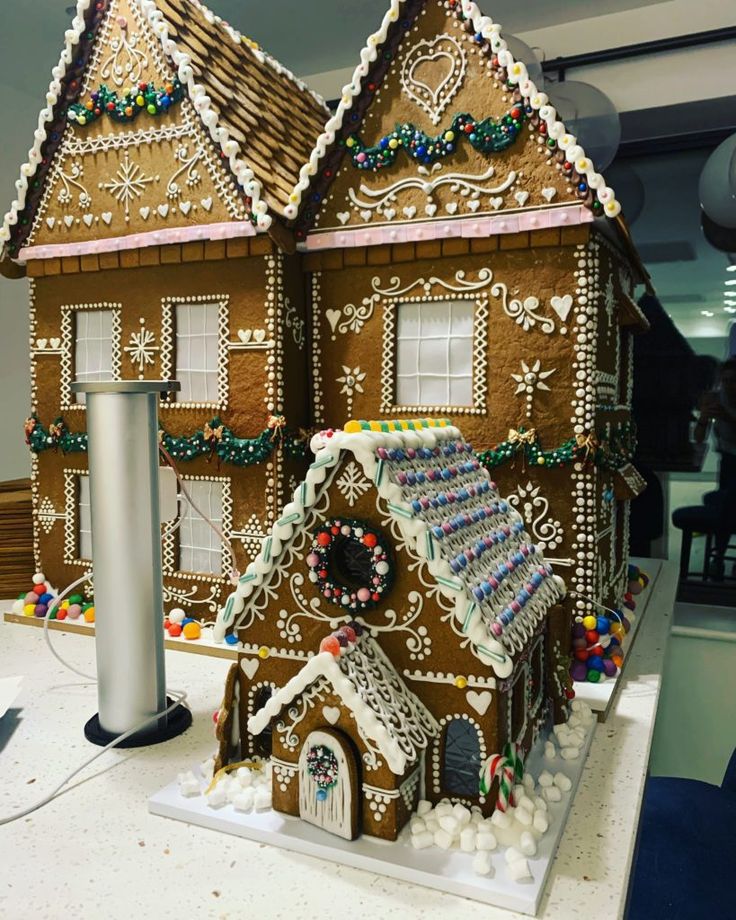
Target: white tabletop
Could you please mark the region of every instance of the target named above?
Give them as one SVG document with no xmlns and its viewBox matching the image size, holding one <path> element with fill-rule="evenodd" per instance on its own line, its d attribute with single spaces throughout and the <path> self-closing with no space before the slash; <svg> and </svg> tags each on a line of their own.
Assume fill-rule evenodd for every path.
<svg viewBox="0 0 736 920">
<path fill-rule="evenodd" d="M 168 651 L 166 664 L 170 687 L 187 689 L 195 723 L 185 735 L 163 745 L 103 755 L 64 795 L 33 815 L 0 829 L 4 881 L 0 887 L 0 917 L 140 919 L 192 917 L 266 920 L 350 916 L 352 920 L 406 920 L 442 916 L 443 920 L 509 920 L 520 915 L 364 872 L 152 816 L 146 809 L 147 798 L 185 768 L 213 753 L 212 713 L 218 706 L 229 661 Z M 638 635 L 613 714 L 597 731 L 540 912 L 543 918 L 618 917 L 623 911 L 659 693 L 663 658 L 672 614 L 676 566 L 666 563 Z M 0 628 L 2 654 L 0 675 L 24 675 L 21 694 L 0 722 L 0 762 L 3 772 L 0 818 L 37 799 L 95 750 L 83 737 L 83 724 L 96 710 L 96 689 L 61 667 L 45 648 L 41 631 L 4 622 Z M 82 636 L 56 632 L 52 639 L 63 655 L 85 670 L 94 668 L 94 644 Z"/>
</svg>

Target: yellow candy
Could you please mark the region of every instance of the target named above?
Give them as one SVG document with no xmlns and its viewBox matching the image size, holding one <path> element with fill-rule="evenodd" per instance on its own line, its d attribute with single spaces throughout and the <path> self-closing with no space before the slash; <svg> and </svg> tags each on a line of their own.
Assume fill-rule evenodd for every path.
<svg viewBox="0 0 736 920">
<path fill-rule="evenodd" d="M 348 433 L 356 433 L 361 431 L 361 426 L 359 421 L 355 420 L 350 420 L 345 426 L 344 430 Z"/>
<path fill-rule="evenodd" d="M 86 622 L 91 623 L 95 623 L 95 608 L 91 607 L 84 611 L 84 618 Z"/>
<path fill-rule="evenodd" d="M 462 676 L 455 677 L 454 686 L 460 689 L 464 689 L 467 685 L 467 679 Z"/>
<path fill-rule="evenodd" d="M 454 132 L 450 130 L 446 132 L 444 136 L 444 140 L 448 142 L 452 142 L 455 138 L 455 136 Z"/>
<path fill-rule="evenodd" d="M 258 653 L 259 658 L 264 659 L 268 658 L 270 654 L 268 647 L 263 646 L 259 648 Z"/>
<path fill-rule="evenodd" d="M 595 630 L 597 625 L 596 617 L 589 615 L 583 618 L 583 625 L 586 630 Z"/>
<path fill-rule="evenodd" d="M 144 97 L 142 95 L 138 95 L 136 99 L 136 104 L 139 106 L 143 106 L 145 101 Z"/>
<path fill-rule="evenodd" d="M 537 459 L 537 464 L 541 466 L 541 465 L 545 465 L 546 462 L 544 457 L 540 455 Z"/>
<path fill-rule="evenodd" d="M 70 605 L 70 601 L 69 600 L 65 600 L 61 602 L 60 607 L 63 609 L 68 609 Z"/>
<path fill-rule="evenodd" d="M 399 145 L 399 140 L 395 138 L 391 138 L 389 141 L 389 147 L 392 149 L 396 149 Z"/>
<path fill-rule="evenodd" d="M 201 635 L 201 628 L 199 623 L 193 621 L 185 625 L 183 629 L 183 634 L 186 639 L 193 640 L 199 639 Z"/>
<path fill-rule="evenodd" d="M 346 146 L 349 148 L 353 147 L 356 141 L 352 138 L 348 138 L 346 142 Z"/>
<path fill-rule="evenodd" d="M 35 605 L 31 604 L 23 606 L 23 614 L 26 616 L 35 616 Z"/>
</svg>

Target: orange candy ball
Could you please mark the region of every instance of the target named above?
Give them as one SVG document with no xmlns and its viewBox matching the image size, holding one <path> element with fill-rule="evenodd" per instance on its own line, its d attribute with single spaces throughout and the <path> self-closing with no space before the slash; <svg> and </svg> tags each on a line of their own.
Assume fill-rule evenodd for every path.
<svg viewBox="0 0 736 920">
<path fill-rule="evenodd" d="M 192 622 L 188 623 L 184 626 L 182 631 L 185 638 L 189 640 L 195 640 L 201 638 L 201 628 L 198 622 Z M 170 635 L 171 633 L 171 627 L 170 629 Z"/>
<path fill-rule="evenodd" d="M 168 632 L 170 637 L 178 637 L 182 634 L 182 629 L 181 625 L 177 623 L 172 623 L 174 624 L 170 624 Z"/>
<path fill-rule="evenodd" d="M 95 622 L 95 607 L 89 607 L 84 611 L 83 615 L 86 622 L 91 623 Z"/>
<path fill-rule="evenodd" d="M 337 657 L 340 653 L 340 644 L 338 640 L 335 636 L 327 636 L 320 642 L 320 652 L 328 652 Z"/>
</svg>

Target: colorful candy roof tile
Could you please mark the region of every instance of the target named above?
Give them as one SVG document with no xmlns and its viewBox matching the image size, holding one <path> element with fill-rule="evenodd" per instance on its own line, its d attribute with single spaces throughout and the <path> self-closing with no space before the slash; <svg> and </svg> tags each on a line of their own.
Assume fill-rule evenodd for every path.
<svg viewBox="0 0 736 920">
<path fill-rule="evenodd" d="M 319 501 L 344 453 L 352 454 L 376 489 L 385 508 L 395 524 L 408 553 L 422 561 L 454 614 L 454 630 L 462 642 L 501 679 L 509 676 L 513 669 L 512 656 L 525 648 L 549 610 L 564 594 L 564 584 L 546 563 L 540 550 L 530 542 L 520 515 L 500 498 L 496 487 L 459 431 L 445 420 L 422 420 L 406 422 L 349 422 L 344 431 L 322 433 L 311 440 L 316 459 L 264 543 L 260 554 L 251 562 L 216 620 L 215 639 L 221 642 L 226 632 L 246 619 L 261 587 L 269 584 L 279 566 L 282 551 L 297 529 L 308 524 L 309 510 Z"/>
<path fill-rule="evenodd" d="M 392 0 L 378 30 L 368 37 L 351 82 L 343 88 L 338 108 L 325 126 L 300 173 L 284 214 L 290 219 L 296 219 L 307 193 L 317 176 L 328 170 L 331 175 L 335 173 L 339 157 L 333 159 L 330 154 L 341 149 L 339 145 L 358 130 L 375 91 L 386 72 L 400 38 L 415 20 L 426 3 L 413 0 Z M 469 0 L 448 0 L 447 5 L 474 35 L 480 53 L 484 51 L 497 57 L 500 66 L 506 69 L 508 83 L 518 87 L 525 103 L 532 107 L 533 116 L 545 123 L 547 137 L 566 153 L 567 159 L 593 192 L 594 211 L 612 218 L 618 216 L 622 208 L 615 195 L 575 137 L 569 133 L 545 93 L 539 91 L 529 76 L 525 65 L 513 57 L 500 33 L 500 26 L 483 14 L 476 3 Z"/>
<path fill-rule="evenodd" d="M 304 163 L 329 112 L 322 99 L 255 44 L 220 19 L 197 0 L 129 0 L 150 25 L 161 44 L 164 58 L 171 62 L 178 79 L 174 92 L 186 91 L 209 134 L 247 197 L 259 230 L 267 230 L 272 220 L 269 209 L 280 215 L 287 203 L 300 167 Z M 39 198 L 31 192 L 43 179 L 63 134 L 68 111 L 74 118 L 74 105 L 79 102 L 85 72 L 94 53 L 94 45 L 110 9 L 110 0 L 78 0 L 72 26 L 65 34 L 65 44 L 59 63 L 54 67 L 44 109 L 40 112 L 32 146 L 16 183 L 17 195 L 0 228 L 0 243 L 6 243 L 14 237 L 16 252 L 30 229 Z"/>
<path fill-rule="evenodd" d="M 336 655 L 330 651 L 320 651 L 248 721 L 248 729 L 254 736 L 263 731 L 271 720 L 311 685 L 330 685 L 345 706 L 352 712 L 360 734 L 370 751 L 374 748 L 383 756 L 392 772 L 399 775 L 418 760 L 422 752 L 439 730 L 438 724 L 420 701 L 407 687 L 375 640 L 366 634 L 343 647 Z"/>
</svg>

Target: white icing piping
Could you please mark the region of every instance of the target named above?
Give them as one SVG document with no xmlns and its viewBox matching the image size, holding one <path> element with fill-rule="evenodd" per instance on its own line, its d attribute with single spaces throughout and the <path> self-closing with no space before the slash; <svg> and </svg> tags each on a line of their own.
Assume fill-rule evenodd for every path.
<svg viewBox="0 0 736 920">
<path fill-rule="evenodd" d="M 85 14 L 93 0 L 78 0 L 75 15 L 70 28 L 65 33 L 65 46 L 61 54 L 59 62 L 52 70 L 52 79 L 46 95 L 46 107 L 41 110 L 38 117 L 38 125 L 34 133 L 34 143 L 28 154 L 28 161 L 21 166 L 19 179 L 14 183 L 18 194 L 4 217 L 3 225 L 0 229 L 0 244 L 10 240 L 11 228 L 17 224 L 20 211 L 24 209 L 30 180 L 36 173 L 41 161 L 41 148 L 47 137 L 46 125 L 53 121 L 54 109 L 59 99 L 61 91 L 61 81 L 73 59 L 73 52 L 85 30 Z"/>
<path fill-rule="evenodd" d="M 567 133 L 565 125 L 557 119 L 557 114 L 546 94 L 540 92 L 530 79 L 525 64 L 515 61 L 500 33 L 500 26 L 482 14 L 476 3 L 471 0 L 462 0 L 462 11 L 471 20 L 476 31 L 489 41 L 502 66 L 506 67 L 509 81 L 518 85 L 520 91 L 547 125 L 547 134 L 556 141 L 579 174 L 585 175 L 589 187 L 595 191 L 607 217 L 616 217 L 622 210 L 611 187 L 606 186 L 603 176 L 596 172 L 591 161 L 575 137 Z M 406 0 L 392 0 L 379 29 L 369 37 L 353 75 L 352 82 L 343 87 L 341 99 L 335 114 L 329 119 L 313 150 L 308 162 L 300 171 L 300 178 L 290 196 L 290 203 L 282 212 L 287 219 L 296 219 L 304 192 L 308 189 L 322 159 L 335 141 L 338 132 L 342 127 L 345 114 L 362 91 L 362 82 L 369 72 L 369 67 L 377 58 L 379 46 L 385 42 L 390 26 L 398 19 L 400 10 Z"/>
</svg>

